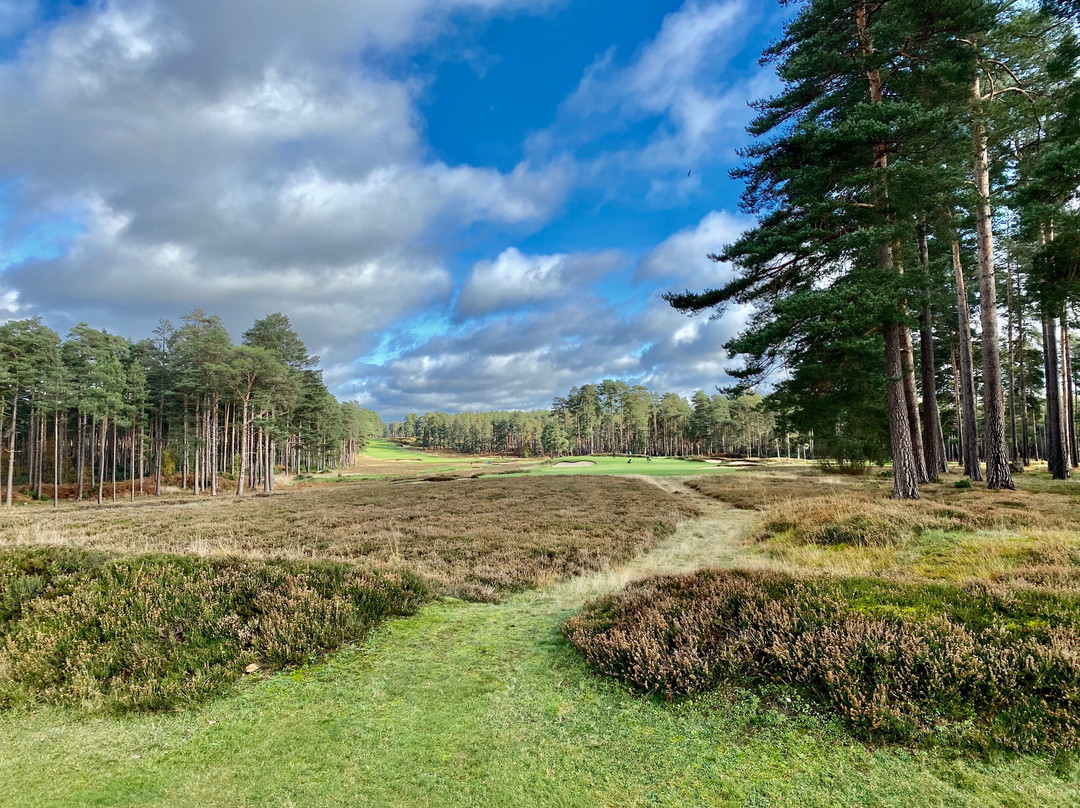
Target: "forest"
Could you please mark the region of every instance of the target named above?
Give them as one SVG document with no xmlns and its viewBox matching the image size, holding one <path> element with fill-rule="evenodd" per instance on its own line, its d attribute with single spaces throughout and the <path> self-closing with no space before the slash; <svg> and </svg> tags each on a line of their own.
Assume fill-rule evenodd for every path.
<svg viewBox="0 0 1080 808">
<path fill-rule="evenodd" d="M 0 415 L 4 437 L 1 469 L 6 470 L 5 505 L 12 506 L 14 489 L 21 484 L 30 497 L 42 499 L 48 486 L 55 504 L 63 494 L 81 499 L 92 494 L 102 504 L 107 484 L 115 502 L 118 478 L 127 481 L 130 500 L 148 490 L 160 495 L 177 473 L 181 489 L 216 495 L 226 478 L 239 496 L 247 488 L 273 489 L 275 465 L 290 474 L 348 464 L 363 448 L 367 438 L 382 435 L 383 425 L 377 414 L 352 402 L 340 403 L 329 393 L 312 357 L 284 314 L 276 313 L 256 321 L 235 346 L 220 318 L 197 309 L 183 316 L 179 328 L 162 319 L 151 337 L 136 342 L 80 323 L 63 340 L 37 317 L 0 324 Z"/>
<path fill-rule="evenodd" d="M 887 448 L 894 470 L 894 497 L 918 498 L 919 487 L 945 470 L 948 406 L 953 409 L 955 447 L 967 475 L 993 489 L 1014 488 L 1012 474 L 1036 453 L 1045 458 L 1054 479 L 1064 479 L 1076 462 L 1074 334 L 1080 291 L 1080 90 L 1075 2 L 843 2 L 805 3 L 763 56 L 782 82 L 778 94 L 755 103 L 754 143 L 740 153 L 745 162 L 732 174 L 745 182 L 741 207 L 758 218 L 756 226 L 710 257 L 737 267 L 734 279 L 718 288 L 667 294 L 668 301 L 682 312 L 722 314 L 730 303 L 754 305 L 753 321 L 727 347 L 744 364 L 736 371 L 747 385 L 773 380 L 777 405 L 794 428 L 816 428 L 820 445 L 828 434 L 835 453 L 857 456 Z"/>
<path fill-rule="evenodd" d="M 689 400 L 675 393 L 659 393 L 619 380 L 604 379 L 601 383 L 572 388 L 566 397 L 555 397 L 551 410 L 408 414 L 403 421 L 388 424 L 390 437 L 415 438 L 419 446 L 480 454 L 547 455 L 579 455 L 633 452 L 639 454 L 674 456 L 732 453 L 761 455 L 782 453 L 790 457 L 803 457 L 812 451 L 812 437 L 777 433 L 775 414 L 769 410 L 767 399 L 753 393 L 728 395 L 697 390 Z"/>
</svg>

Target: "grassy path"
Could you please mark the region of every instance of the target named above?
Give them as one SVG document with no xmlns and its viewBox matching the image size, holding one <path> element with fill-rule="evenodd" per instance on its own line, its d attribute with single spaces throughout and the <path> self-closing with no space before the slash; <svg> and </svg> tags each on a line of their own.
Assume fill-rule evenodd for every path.
<svg viewBox="0 0 1080 808">
<path fill-rule="evenodd" d="M 706 513 L 625 569 L 577 579 L 494 606 L 451 601 L 430 605 L 415 617 L 389 624 L 363 648 L 346 649 L 324 664 L 250 683 L 239 693 L 182 715 L 91 718 L 56 709 L 7 717 L 0 728 L 0 806 L 634 806 L 736 805 L 965 806 L 1075 806 L 1080 790 L 1075 774 L 1057 776 L 1038 760 L 1015 758 L 990 762 L 903 750 L 872 750 L 850 741 L 838 726 L 801 713 L 781 714 L 745 694 L 730 701 L 714 698 L 672 706 L 632 695 L 586 671 L 558 632 L 562 620 L 586 598 L 611 589 L 638 575 L 733 561 L 744 515 L 699 497 L 675 479 L 657 483 L 695 499 Z"/>
</svg>

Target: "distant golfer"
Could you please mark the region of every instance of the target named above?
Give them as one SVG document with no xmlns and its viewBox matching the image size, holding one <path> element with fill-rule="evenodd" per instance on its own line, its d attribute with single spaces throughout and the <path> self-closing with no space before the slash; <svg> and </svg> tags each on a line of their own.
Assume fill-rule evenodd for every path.
<svg viewBox="0 0 1080 808">
<path fill-rule="evenodd" d="M 628 464 L 632 462 L 632 451 L 628 449 L 627 455 L 628 457 Z"/>
</svg>

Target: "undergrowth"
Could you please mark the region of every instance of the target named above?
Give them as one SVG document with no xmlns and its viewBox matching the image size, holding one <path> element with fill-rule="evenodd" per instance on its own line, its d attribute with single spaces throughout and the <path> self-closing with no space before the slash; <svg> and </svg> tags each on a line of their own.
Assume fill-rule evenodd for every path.
<svg viewBox="0 0 1080 808">
<path fill-rule="evenodd" d="M 912 743 L 931 740 L 938 731 L 971 745 L 1043 752 L 1072 751 L 1080 745 L 1080 594 L 983 583 L 960 586 L 855 578 L 797 577 L 771 572 L 708 570 L 694 574 L 651 578 L 591 603 L 564 625 L 564 632 L 592 667 L 641 690 L 672 698 L 710 691 L 727 685 L 794 686 L 813 702 L 839 715 L 857 735 L 867 740 Z"/>
<path fill-rule="evenodd" d="M 94 710 L 161 710 L 201 701 L 237 681 L 247 669 L 273 670 L 303 662 L 351 641 L 363 638 L 385 617 L 412 614 L 427 597 L 425 584 L 412 572 L 391 570 L 368 571 L 340 563 L 206 559 L 160 555 L 123 557 L 63 548 L 10 549 L 0 553 L 0 707 L 42 702 L 79 705 Z"/>
</svg>

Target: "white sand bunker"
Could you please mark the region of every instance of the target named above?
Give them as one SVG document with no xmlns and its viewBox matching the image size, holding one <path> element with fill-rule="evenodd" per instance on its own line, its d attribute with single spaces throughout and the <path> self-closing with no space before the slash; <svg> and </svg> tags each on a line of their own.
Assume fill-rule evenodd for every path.
<svg viewBox="0 0 1080 808">
<path fill-rule="evenodd" d="M 597 465 L 592 461 L 584 461 L 568 462 L 564 461 L 564 462 L 555 463 L 553 467 L 558 468 L 583 467 L 592 466 Z"/>
</svg>

